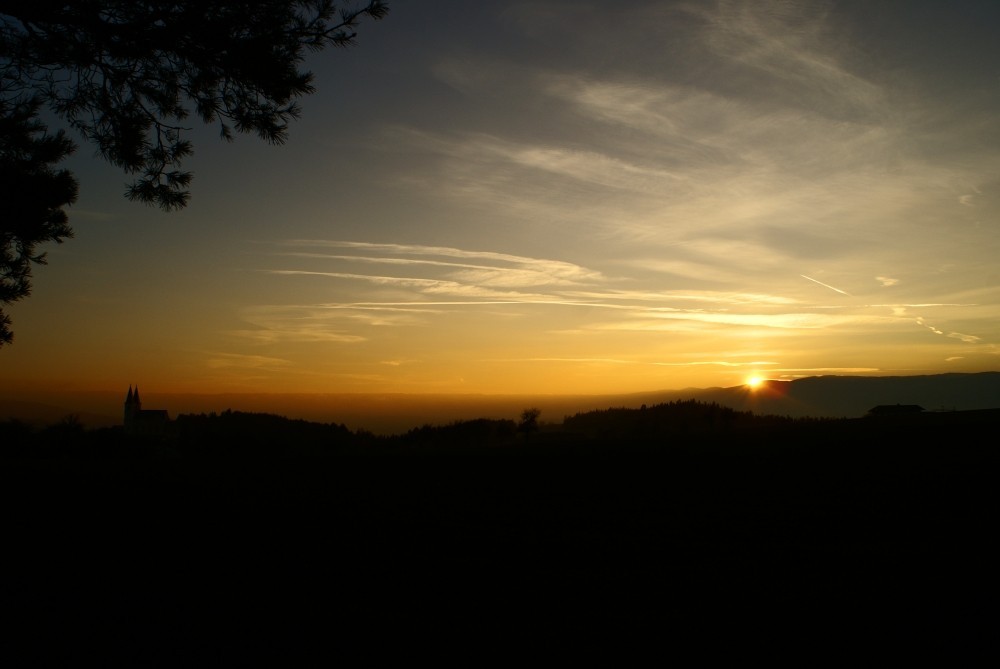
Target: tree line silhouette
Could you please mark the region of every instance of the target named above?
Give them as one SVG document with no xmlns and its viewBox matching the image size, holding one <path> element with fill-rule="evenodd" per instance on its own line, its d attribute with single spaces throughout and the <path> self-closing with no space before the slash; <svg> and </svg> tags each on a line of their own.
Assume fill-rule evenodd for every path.
<svg viewBox="0 0 1000 669">
<path fill-rule="evenodd" d="M 751 442 L 760 447 L 797 439 L 849 448 L 851 440 L 922 443 L 935 438 L 947 439 L 957 429 L 974 429 L 996 419 L 996 411 L 973 411 L 898 417 L 893 420 L 795 417 L 741 411 L 713 402 L 679 400 L 636 408 L 614 407 L 566 415 L 561 423 L 540 421 L 539 409 L 524 409 L 518 420 L 487 418 L 460 420 L 441 425 L 426 424 L 396 435 L 376 435 L 364 429 L 350 429 L 345 424 L 315 422 L 266 413 L 233 411 L 178 415 L 161 434 L 131 434 L 119 427 L 86 429 L 74 415 L 44 427 L 12 419 L 0 423 L 0 455 L 129 453 L 140 458 L 143 445 L 158 453 L 167 452 L 192 455 L 267 456 L 284 457 L 361 452 L 390 452 L 438 448 L 473 451 L 508 446 L 525 446 L 538 451 L 559 447 L 627 449 L 632 447 L 659 448 L 704 444 L 741 446 Z"/>
<path fill-rule="evenodd" d="M 258 652 L 262 640 L 278 642 L 283 653 L 304 638 L 391 636 L 415 630 L 425 639 L 463 637 L 509 629 L 544 630 L 545 639 L 607 636 L 617 624 L 629 633 L 724 633 L 730 623 L 788 632 L 808 625 L 865 626 L 882 636 L 891 622 L 957 621 L 971 634 L 992 628 L 993 597 L 984 585 L 996 567 L 990 550 L 996 456 L 993 444 L 979 436 L 986 422 L 897 424 L 861 419 L 801 420 L 736 411 L 710 403 L 681 401 L 635 409 L 616 408 L 576 414 L 526 434 L 515 419 L 481 419 L 419 427 L 388 438 L 334 425 L 238 411 L 178 416 L 160 437 L 111 428 L 89 430 L 71 418 L 39 429 L 13 420 L 0 423 L 0 500 L 7 512 L 8 573 L 18 575 L 5 586 L 4 599 L 28 629 L 23 638 L 52 637 L 33 647 L 73 652 L 102 639 L 103 657 L 130 650 L 131 665 L 172 666 L 185 657 Z"/>
</svg>

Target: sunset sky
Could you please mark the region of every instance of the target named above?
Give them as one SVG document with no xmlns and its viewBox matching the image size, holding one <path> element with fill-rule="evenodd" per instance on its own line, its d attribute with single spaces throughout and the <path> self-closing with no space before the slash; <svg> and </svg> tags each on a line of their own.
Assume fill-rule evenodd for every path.
<svg viewBox="0 0 1000 669">
<path fill-rule="evenodd" d="M 36 268 L 32 296 L 10 307 L 15 343 L 0 349 L 0 386 L 116 390 L 138 383 L 147 392 L 609 393 L 740 384 L 753 374 L 780 380 L 817 375 L 900 375 L 1000 370 L 1000 3 L 961 1 L 545 1 L 391 0 L 388 18 L 360 26 L 357 46 L 311 57 L 317 88 L 281 147 L 245 135 L 226 145 L 211 126 L 194 128 L 192 200 L 185 210 L 168 214 L 123 199 L 126 177 L 83 144 L 68 164 L 80 181 L 80 200 L 68 210 L 76 238 L 49 248 L 49 265 Z"/>
</svg>

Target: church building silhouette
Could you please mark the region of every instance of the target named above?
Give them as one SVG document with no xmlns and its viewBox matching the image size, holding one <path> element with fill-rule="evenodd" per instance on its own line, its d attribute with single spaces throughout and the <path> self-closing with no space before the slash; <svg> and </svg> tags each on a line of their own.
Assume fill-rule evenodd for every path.
<svg viewBox="0 0 1000 669">
<path fill-rule="evenodd" d="M 138 386 L 134 390 L 130 384 L 124 404 L 124 425 L 126 432 L 131 434 L 154 435 L 163 435 L 170 421 L 167 410 L 155 409 L 142 409 Z"/>
</svg>

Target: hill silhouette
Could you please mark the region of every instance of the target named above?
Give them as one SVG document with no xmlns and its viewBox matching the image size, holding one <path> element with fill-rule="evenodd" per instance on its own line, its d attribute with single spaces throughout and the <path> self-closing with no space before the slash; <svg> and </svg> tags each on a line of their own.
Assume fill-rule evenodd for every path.
<svg viewBox="0 0 1000 669">
<path fill-rule="evenodd" d="M 411 650 L 447 635 L 481 647 L 502 638 L 506 650 L 526 653 L 523 634 L 582 651 L 603 638 L 717 637 L 734 629 L 751 630 L 761 639 L 837 632 L 849 623 L 853 640 L 884 641 L 894 627 L 968 649 L 983 644 L 991 630 L 995 589 L 993 537 L 996 450 L 988 436 L 1000 421 L 1000 411 L 926 413 L 897 420 L 813 418 L 760 414 L 691 399 L 652 405 L 581 412 L 526 437 L 511 420 L 477 419 L 420 427 L 396 436 L 377 436 L 343 426 L 237 411 L 177 416 L 168 436 L 130 435 L 118 428 L 89 430 L 71 420 L 41 430 L 10 421 L 0 424 L 0 500 L 12 515 L 6 534 L 9 566 L 3 604 L 18 615 L 8 635 L 75 657 L 87 652 L 140 665 L 175 666 L 183 657 L 287 658 L 331 634 L 378 649 L 387 637 Z"/>
<path fill-rule="evenodd" d="M 762 412 L 786 415 L 823 417 L 830 416 L 859 417 L 875 406 L 887 404 L 917 404 L 928 410 L 974 410 L 1000 408 L 1000 372 L 985 372 L 971 374 L 952 374 L 874 377 L 836 376 L 809 377 L 788 382 L 770 381 L 760 390 L 749 392 L 743 387 L 725 389 L 718 393 L 711 393 L 702 399 L 710 398 L 738 409 L 749 408 Z"/>
</svg>

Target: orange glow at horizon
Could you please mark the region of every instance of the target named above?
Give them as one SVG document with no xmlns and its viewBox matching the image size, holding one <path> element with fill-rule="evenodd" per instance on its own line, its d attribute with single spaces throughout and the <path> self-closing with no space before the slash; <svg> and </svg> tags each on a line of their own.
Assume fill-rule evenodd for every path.
<svg viewBox="0 0 1000 669">
<path fill-rule="evenodd" d="M 197 160 L 191 204 L 170 214 L 123 199 L 121 170 L 94 158 L 84 146 L 62 164 L 80 180 L 80 198 L 67 210 L 75 237 L 43 248 L 49 262 L 33 273 L 31 297 L 2 308 L 12 318 L 15 342 L 0 348 L 0 398 L 54 404 L 60 392 L 108 392 L 118 406 L 132 383 L 154 407 L 156 394 L 605 395 L 735 387 L 759 403 L 801 378 L 826 375 L 901 376 L 1000 370 L 1000 229 L 1000 181 L 994 177 L 1000 153 L 1000 92 L 988 68 L 964 68 L 962 64 L 997 62 L 1000 46 L 980 14 L 956 3 L 895 22 L 879 3 L 856 3 L 829 13 L 816 3 L 642 3 L 644 11 L 616 13 L 602 22 L 601 44 L 615 44 L 614 68 L 586 30 L 565 30 L 565 18 L 527 3 L 465 3 L 461 33 L 478 39 L 445 40 L 452 27 L 448 3 L 402 3 L 385 22 L 365 32 L 357 50 L 315 59 L 317 95 L 307 96 L 286 145 L 218 142 L 211 125 L 194 131 Z M 670 45 L 669 51 L 646 48 L 646 39 Z"/>
</svg>

